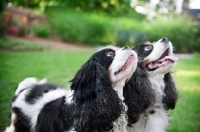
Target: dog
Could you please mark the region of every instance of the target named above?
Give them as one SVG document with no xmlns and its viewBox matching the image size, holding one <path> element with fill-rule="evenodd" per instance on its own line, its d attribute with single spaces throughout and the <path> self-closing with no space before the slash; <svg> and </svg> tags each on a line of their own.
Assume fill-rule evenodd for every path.
<svg viewBox="0 0 200 132">
<path fill-rule="evenodd" d="M 169 125 L 170 118 L 168 112 L 169 109 L 174 109 L 178 98 L 178 93 L 175 84 L 171 75 L 171 71 L 175 65 L 178 59 L 174 56 L 172 44 L 167 38 L 163 38 L 152 44 L 150 43 L 141 44 L 137 45 L 133 50 L 137 51 L 138 59 L 138 68 L 140 71 L 136 70 L 131 78 L 127 84 L 125 85 L 124 92 L 125 103 L 127 104 L 128 108 L 127 114 L 128 116 L 128 123 L 127 132 L 166 132 Z M 138 72 L 143 74 L 144 84 L 142 79 L 139 77 L 139 81 L 142 88 L 138 90 L 137 86 L 134 85 L 137 78 L 133 76 Z M 136 104 L 131 102 L 136 94 L 140 97 L 136 98 Z M 143 96 L 141 90 L 142 89 L 144 90 L 144 86 L 147 91 Z M 148 93 L 150 96 L 146 97 Z"/>
<path fill-rule="evenodd" d="M 137 55 L 132 49 L 125 47 L 120 48 L 112 46 L 109 46 L 93 54 L 89 60 L 82 66 L 71 81 L 70 90 L 63 89 L 56 85 L 47 83 L 45 79 L 39 81 L 35 78 L 27 78 L 19 84 L 12 101 L 11 106 L 11 121 L 10 126 L 6 128 L 5 132 L 62 132 L 66 131 L 70 132 L 74 131 L 81 132 L 101 132 L 112 131 L 119 132 L 123 131 L 126 132 L 127 123 L 125 119 L 126 116 L 125 111 L 125 106 L 123 102 L 124 99 L 123 94 L 123 88 L 125 84 L 130 78 L 137 66 Z"/>
</svg>

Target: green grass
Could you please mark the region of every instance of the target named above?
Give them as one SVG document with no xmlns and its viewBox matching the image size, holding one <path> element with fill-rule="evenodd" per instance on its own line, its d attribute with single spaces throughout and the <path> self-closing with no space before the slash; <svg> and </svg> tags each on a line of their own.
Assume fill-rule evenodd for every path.
<svg viewBox="0 0 200 132">
<path fill-rule="evenodd" d="M 174 70 L 175 72 L 173 76 L 174 76 L 175 80 L 179 93 L 179 97 L 175 110 L 171 111 L 170 112 L 172 118 L 171 123 L 169 130 L 169 132 L 199 132 L 200 130 L 200 69 L 200 58 L 199 60 L 200 55 L 195 55 L 195 59 L 182 59 L 178 61 L 177 65 Z"/>
<path fill-rule="evenodd" d="M 69 79 L 70 81 L 77 71 L 86 60 L 92 55 L 93 51 L 47 51 L 39 52 L 6 52 L 0 53 L 0 131 L 3 131 L 9 123 L 9 108 L 11 99 L 17 86 L 19 82 L 23 80 L 24 78 L 32 76 L 41 79 L 45 77 L 51 82 L 58 84 L 63 87 L 67 87 Z M 169 128 L 169 132 L 199 132 L 200 128 L 200 73 L 199 69 L 200 63 L 200 55 L 196 55 L 195 59 L 180 59 L 177 64 L 174 70 L 175 71 L 173 75 L 178 88 L 179 94 L 179 99 L 176 106 L 175 110 L 169 112 L 173 119 Z"/>
</svg>

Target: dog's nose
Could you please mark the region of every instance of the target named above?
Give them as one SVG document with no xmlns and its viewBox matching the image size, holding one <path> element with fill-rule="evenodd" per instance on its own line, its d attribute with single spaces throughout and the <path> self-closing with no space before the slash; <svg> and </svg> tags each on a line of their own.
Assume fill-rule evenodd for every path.
<svg viewBox="0 0 200 132">
<path fill-rule="evenodd" d="M 161 42 L 165 42 L 166 43 L 170 41 L 165 37 L 161 39 Z"/>
<path fill-rule="evenodd" d="M 122 50 L 125 50 L 130 48 L 127 46 L 123 47 Z"/>
</svg>

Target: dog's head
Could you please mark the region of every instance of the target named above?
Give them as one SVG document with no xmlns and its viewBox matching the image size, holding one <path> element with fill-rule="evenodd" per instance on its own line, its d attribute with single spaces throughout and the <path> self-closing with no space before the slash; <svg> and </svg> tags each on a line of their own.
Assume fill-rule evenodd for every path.
<svg viewBox="0 0 200 132">
<path fill-rule="evenodd" d="M 162 73 L 160 74 L 165 74 L 169 72 L 174 66 L 176 63 L 177 59 L 174 55 L 173 52 L 173 48 L 171 43 L 167 38 L 163 38 L 152 44 L 150 43 L 146 43 L 138 45 L 133 49 L 137 52 L 139 60 L 139 64 L 148 74 L 152 75 Z"/>
<path fill-rule="evenodd" d="M 96 62 L 104 67 L 107 72 L 109 77 L 112 84 L 114 84 L 120 81 L 124 81 L 122 80 L 128 81 L 135 70 L 137 66 L 137 56 L 135 52 L 134 52 L 129 48 L 128 47 L 118 48 L 111 46 L 109 46 L 96 53 Z"/>
<path fill-rule="evenodd" d="M 115 84 L 125 85 L 125 82 L 128 81 L 132 74 L 135 70 L 137 65 L 137 57 L 134 51 L 127 47 L 120 48 L 109 46 L 93 54 L 91 58 L 83 65 L 72 80 L 71 89 L 74 90 L 73 101 L 75 106 L 74 113 L 74 124 L 75 130 L 80 131 L 87 131 L 91 130 L 102 131 L 106 131 L 112 128 L 113 123 L 120 115 L 123 110 L 122 100 L 119 98 L 118 94 L 114 89 Z"/>
<path fill-rule="evenodd" d="M 177 60 L 178 60 L 173 53 L 173 47 L 171 42 L 166 38 L 161 38 L 161 39 L 154 43 L 147 43 L 138 45 L 133 49 L 137 52 L 139 61 L 138 62 L 139 67 L 144 70 L 147 74 L 149 79 L 153 80 L 155 83 L 156 79 L 152 77 L 159 75 L 160 79 L 163 79 L 165 88 L 164 89 L 164 95 L 162 101 L 164 103 L 167 110 L 170 109 L 174 109 L 178 97 L 178 93 L 176 89 L 175 84 L 171 75 L 171 71 L 172 69 L 175 65 Z M 162 82 L 158 82 L 156 83 L 160 83 Z"/>
<path fill-rule="evenodd" d="M 137 45 L 134 49 L 137 52 L 138 56 L 138 65 L 137 69 L 133 74 L 129 82 L 125 85 L 124 90 L 124 96 L 125 100 L 124 101 L 128 107 L 128 111 L 127 112 L 129 125 L 133 124 L 139 120 L 140 114 L 155 103 L 155 92 L 152 87 L 152 85 L 149 79 L 149 77 L 160 74 L 164 75 L 163 76 L 165 85 L 165 89 L 164 92 L 166 96 L 163 99 L 163 103 L 167 105 L 167 109 L 173 109 L 175 106 L 177 98 L 177 92 L 172 78 L 170 74 L 171 69 L 173 68 L 176 63 L 177 58 L 174 56 L 173 52 L 173 48 L 171 43 L 167 38 L 163 38 L 154 43 L 146 43 Z"/>
</svg>

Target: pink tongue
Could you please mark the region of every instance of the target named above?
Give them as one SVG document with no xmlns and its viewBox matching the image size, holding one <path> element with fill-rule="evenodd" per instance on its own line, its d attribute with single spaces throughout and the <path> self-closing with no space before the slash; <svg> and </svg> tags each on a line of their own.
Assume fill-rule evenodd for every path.
<svg viewBox="0 0 200 132">
<path fill-rule="evenodd" d="M 174 56 L 167 56 L 155 62 L 150 63 L 150 64 L 147 66 L 151 69 L 163 66 L 167 64 L 168 63 L 168 59 L 169 60 L 175 61 L 174 62 L 178 60 L 179 59 Z"/>
<path fill-rule="evenodd" d="M 165 57 L 155 62 L 162 62 L 168 59 L 174 61 L 174 62 L 178 60 L 178 58 L 174 56 L 165 56 Z"/>
<path fill-rule="evenodd" d="M 151 69 L 156 68 L 162 66 L 160 64 L 156 63 L 151 63 L 147 66 Z"/>
</svg>

